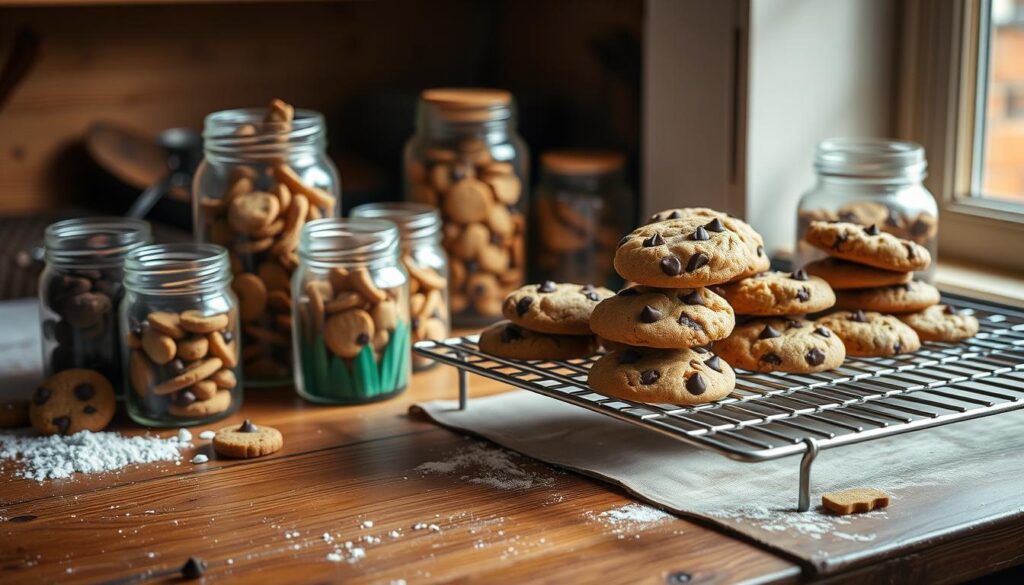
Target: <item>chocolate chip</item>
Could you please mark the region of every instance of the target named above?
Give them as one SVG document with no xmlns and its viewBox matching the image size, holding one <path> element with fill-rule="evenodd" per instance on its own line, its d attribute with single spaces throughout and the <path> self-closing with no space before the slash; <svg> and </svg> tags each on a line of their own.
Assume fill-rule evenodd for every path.
<svg viewBox="0 0 1024 585">
<path fill-rule="evenodd" d="M 168 364 L 173 373 L 178 374 L 185 370 L 185 365 L 181 359 L 176 358 Z"/>
<path fill-rule="evenodd" d="M 51 390 L 45 387 L 38 387 L 35 391 L 33 395 L 33 402 L 36 406 L 45 404 L 48 401 L 52 394 Z"/>
<path fill-rule="evenodd" d="M 831 247 L 834 250 L 839 250 L 842 244 L 843 244 L 848 240 L 848 236 L 844 233 L 838 233 Z"/>
<path fill-rule="evenodd" d="M 628 235 L 624 237 L 618 242 L 617 247 L 621 247 L 630 240 L 630 235 L 629 237 Z"/>
<path fill-rule="evenodd" d="M 957 313 L 956 309 L 949 305 L 945 305 L 943 309 L 943 312 L 948 315 L 956 315 Z"/>
<path fill-rule="evenodd" d="M 501 336 L 502 342 L 507 343 L 523 338 L 522 332 L 516 327 L 512 325 L 508 325 L 503 329 Z"/>
<path fill-rule="evenodd" d="M 250 419 L 245 419 L 241 426 L 237 430 L 238 432 L 249 433 L 258 432 L 258 427 L 252 423 Z"/>
<path fill-rule="evenodd" d="M 756 249 L 756 253 L 758 257 L 762 257 L 764 254 L 764 248 L 762 245 L 758 245 Z"/>
<path fill-rule="evenodd" d="M 95 389 L 93 385 L 88 383 L 82 383 L 75 387 L 74 391 L 75 397 L 84 402 L 89 400 L 95 395 Z"/>
<path fill-rule="evenodd" d="M 660 266 L 662 271 L 669 276 L 678 276 L 682 271 L 682 266 L 679 258 L 672 256 L 665 256 L 660 261 Z"/>
<path fill-rule="evenodd" d="M 640 373 L 640 380 L 641 384 L 645 385 L 649 385 L 655 383 L 660 377 L 660 372 L 656 370 L 646 370 Z"/>
<path fill-rule="evenodd" d="M 710 237 L 707 231 L 703 226 L 699 226 L 690 236 L 689 239 L 695 241 L 707 241 Z"/>
<path fill-rule="evenodd" d="M 820 350 L 816 348 L 812 348 L 805 356 L 805 359 L 809 365 L 813 366 L 817 366 L 823 363 L 825 359 L 825 354 Z"/>
<path fill-rule="evenodd" d="M 678 320 L 679 324 L 698 331 L 702 331 L 704 330 L 703 326 L 685 315 L 681 315 Z"/>
<path fill-rule="evenodd" d="M 586 298 L 591 301 L 596 301 L 594 302 L 601 300 L 599 295 L 595 292 L 588 292 L 584 294 Z"/>
<path fill-rule="evenodd" d="M 710 352 L 707 348 L 699 346 L 691 348 L 692 352 L 693 351 L 700 354 L 704 354 Z"/>
<path fill-rule="evenodd" d="M 628 287 L 621 290 L 616 294 L 619 296 L 635 296 L 639 294 L 639 292 L 636 288 L 632 287 Z"/>
<path fill-rule="evenodd" d="M 719 233 L 725 231 L 725 227 L 721 222 L 719 218 L 715 218 L 704 226 L 703 227 L 707 230 L 712 232 Z"/>
<path fill-rule="evenodd" d="M 662 236 L 658 233 L 656 233 L 649 238 L 643 240 L 642 245 L 644 247 L 654 247 L 664 245 L 667 243 Z"/>
<path fill-rule="evenodd" d="M 801 302 L 805 302 L 809 300 L 811 295 L 810 290 L 806 287 L 802 287 L 797 293 L 796 298 Z"/>
<path fill-rule="evenodd" d="M 533 302 L 533 298 L 528 296 L 523 297 L 517 302 L 515 307 L 517 315 L 522 316 L 526 313 Z"/>
<path fill-rule="evenodd" d="M 538 288 L 538 292 L 543 293 L 551 293 L 556 291 L 557 285 L 552 281 L 546 279 Z"/>
<path fill-rule="evenodd" d="M 867 322 L 867 318 L 863 310 L 858 309 L 850 314 L 849 319 L 850 321 L 859 322 L 864 323 L 862 322 Z"/>
<path fill-rule="evenodd" d="M 641 311 L 640 316 L 640 320 L 644 323 L 653 323 L 659 320 L 663 317 L 663 313 L 659 310 L 649 305 L 645 305 Z"/>
<path fill-rule="evenodd" d="M 677 210 L 673 210 L 667 217 L 667 219 L 678 219 L 682 217 L 682 215 L 680 211 Z"/>
<path fill-rule="evenodd" d="M 231 342 L 234 336 L 232 331 L 225 330 L 221 334 L 222 339 L 227 343 Z"/>
<path fill-rule="evenodd" d="M 681 301 L 688 305 L 698 305 L 702 306 L 705 305 L 704 301 L 701 295 L 697 289 L 693 289 L 688 293 L 680 297 Z"/>
<path fill-rule="evenodd" d="M 595 291 L 596 289 L 593 284 L 588 283 L 588 284 L 583 285 L 580 290 L 581 293 L 592 292 L 590 291 Z"/>
<path fill-rule="evenodd" d="M 818 335 L 826 338 L 831 337 L 831 333 L 829 329 L 819 326 L 815 328 L 814 333 Z"/>
<path fill-rule="evenodd" d="M 695 373 L 686 380 L 685 386 L 689 393 L 696 396 L 704 393 L 707 389 L 706 384 L 702 376 L 698 373 Z"/>
<path fill-rule="evenodd" d="M 194 393 L 189 390 L 185 390 L 176 394 L 174 398 L 174 403 L 178 406 L 184 407 L 189 405 L 195 402 L 197 398 Z"/>
<path fill-rule="evenodd" d="M 357 345 L 364 346 L 368 344 L 370 340 L 370 338 L 368 334 L 364 332 L 359 334 L 355 340 Z"/>
<path fill-rule="evenodd" d="M 721 363 L 719 356 L 713 355 L 703 363 L 706 365 L 706 366 L 718 372 L 722 372 Z"/>
<path fill-rule="evenodd" d="M 760 361 L 764 362 L 768 364 L 777 365 L 781 365 L 783 362 L 782 358 L 773 352 L 769 352 L 760 357 Z"/>
<path fill-rule="evenodd" d="M 86 405 L 83 409 L 84 414 L 94 414 L 98 411 L 97 410 L 94 406 L 90 405 Z"/>
<path fill-rule="evenodd" d="M 801 281 L 808 281 L 808 276 L 804 269 L 799 269 L 790 274 L 790 278 L 794 280 Z"/>
<path fill-rule="evenodd" d="M 916 255 L 916 252 L 913 244 L 909 243 L 903 243 L 907 251 L 907 259 L 915 259 Z"/>
<path fill-rule="evenodd" d="M 618 353 L 618 362 L 621 364 L 628 364 L 633 363 L 639 360 L 643 356 L 639 351 L 629 348 L 628 348 Z"/>
<path fill-rule="evenodd" d="M 902 345 L 900 342 L 896 342 L 893 346 L 894 353 L 898 354 L 902 352 Z"/>
<path fill-rule="evenodd" d="M 758 339 L 764 339 L 775 338 L 780 337 L 781 333 L 770 325 L 766 325 L 760 334 L 759 333 Z"/>
<path fill-rule="evenodd" d="M 183 579 L 192 580 L 200 578 L 205 572 L 207 568 L 207 563 L 204 561 L 196 557 L 190 557 L 182 567 L 181 572 Z"/>
<path fill-rule="evenodd" d="M 71 422 L 69 416 L 60 416 L 52 419 L 52 424 L 57 427 L 61 435 L 66 434 Z"/>
<path fill-rule="evenodd" d="M 868 227 L 864 228 L 864 232 L 868 235 L 875 236 L 879 235 L 879 230 L 876 224 L 873 224 Z"/>
<path fill-rule="evenodd" d="M 785 317 L 783 319 L 787 327 L 787 329 L 800 328 L 804 327 L 805 323 L 799 320 Z"/>
<path fill-rule="evenodd" d="M 711 258 L 707 254 L 700 252 L 690 257 L 686 269 L 687 272 L 692 272 L 708 264 Z"/>
</svg>

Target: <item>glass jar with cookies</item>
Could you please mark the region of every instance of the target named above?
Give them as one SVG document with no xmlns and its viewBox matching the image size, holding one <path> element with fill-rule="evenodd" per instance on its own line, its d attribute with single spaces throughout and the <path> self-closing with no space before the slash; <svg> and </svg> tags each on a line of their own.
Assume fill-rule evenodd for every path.
<svg viewBox="0 0 1024 585">
<path fill-rule="evenodd" d="M 239 346 L 240 317 L 236 299 L 230 287 L 232 277 L 228 252 L 225 248 L 211 244 L 155 244 L 133 250 L 125 260 L 125 296 L 120 313 L 125 382 L 129 417 L 141 424 L 160 427 L 204 424 L 228 416 L 240 406 L 242 398 Z"/>
<path fill-rule="evenodd" d="M 121 338 L 117 312 L 125 291 L 122 283 L 125 256 L 132 250 L 153 241 L 150 226 L 146 221 L 116 217 L 65 219 L 50 225 L 45 230 L 44 241 L 46 266 L 40 276 L 39 288 L 44 373 L 47 377 L 62 370 L 80 368 L 96 370 L 117 387 L 121 378 L 121 351 L 117 348 Z"/>
<path fill-rule="evenodd" d="M 408 199 L 438 207 L 443 217 L 442 243 L 449 256 L 449 276 L 450 306 L 454 323 L 461 326 L 474 326 L 493 322 L 500 318 L 503 297 L 522 284 L 525 273 L 525 213 L 527 209 L 528 155 L 525 143 L 517 133 L 514 101 L 510 92 L 494 89 L 440 88 L 422 91 L 418 107 L 417 132 L 406 145 L 404 158 L 406 195 Z"/>
<path fill-rule="evenodd" d="M 409 276 L 411 344 L 426 339 L 446 339 L 450 334 L 450 324 L 448 306 L 448 271 L 447 256 L 441 244 L 441 222 L 440 215 L 436 208 L 425 204 L 409 202 L 367 203 L 353 208 L 350 216 L 386 220 L 395 223 L 399 230 L 402 263 Z M 413 369 L 418 371 L 436 365 L 435 361 L 413 354 Z"/>
<path fill-rule="evenodd" d="M 394 223 L 378 219 L 352 218 L 315 220 L 303 228 L 299 249 L 300 265 L 293 281 L 293 331 L 296 368 L 295 385 L 298 393 L 309 401 L 326 404 L 359 404 L 386 399 L 400 394 L 408 384 L 411 362 L 410 337 L 409 278 L 400 259 L 399 231 Z"/>
<path fill-rule="evenodd" d="M 326 154 L 326 126 L 321 113 L 297 109 L 276 99 L 266 108 L 228 110 L 211 114 L 205 119 L 204 138 L 205 159 L 196 172 L 193 189 L 194 228 L 197 240 L 227 247 L 234 276 L 233 287 L 240 300 L 241 322 L 245 353 L 242 357 L 245 379 L 250 386 L 291 384 L 292 374 L 290 277 L 298 264 L 297 248 L 302 227 L 308 221 L 338 215 L 340 188 L 338 173 Z"/>
<path fill-rule="evenodd" d="M 935 199 L 922 182 L 926 176 L 927 164 L 923 147 L 912 142 L 869 138 L 830 138 L 818 144 L 815 155 L 816 185 L 801 196 L 797 216 L 797 229 L 794 266 L 799 267 L 825 257 L 825 253 L 808 244 L 803 237 L 812 221 L 846 222 L 858 224 L 869 230 L 875 229 L 918 244 L 926 248 L 934 261 L 937 251 L 938 211 Z M 928 269 L 914 274 L 917 279 L 931 282 L 936 264 L 933 260 Z"/>
<path fill-rule="evenodd" d="M 614 288 L 621 282 L 611 266 L 617 244 L 622 234 L 632 230 L 635 219 L 632 213 L 633 197 L 624 180 L 624 158 L 621 153 L 591 150 L 547 151 L 540 156 L 541 167 L 540 182 L 533 197 L 531 227 L 536 236 L 530 241 L 534 247 L 530 256 L 533 260 L 532 273 L 542 280 L 597 283 Z"/>
</svg>

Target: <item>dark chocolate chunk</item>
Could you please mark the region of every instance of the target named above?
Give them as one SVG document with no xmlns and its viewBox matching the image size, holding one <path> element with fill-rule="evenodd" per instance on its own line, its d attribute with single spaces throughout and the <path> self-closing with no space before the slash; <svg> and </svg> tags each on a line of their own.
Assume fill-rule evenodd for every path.
<svg viewBox="0 0 1024 585">
<path fill-rule="evenodd" d="M 648 385 L 655 383 L 660 377 L 660 372 L 656 370 L 646 370 L 640 373 L 640 380 L 641 384 Z"/>
<path fill-rule="evenodd" d="M 178 374 L 185 370 L 185 365 L 181 359 L 176 358 L 168 364 L 173 373 Z"/>
<path fill-rule="evenodd" d="M 823 363 L 825 359 L 825 355 L 822 351 L 817 348 L 812 348 L 805 356 L 807 363 L 812 366 L 817 366 Z"/>
<path fill-rule="evenodd" d="M 896 342 L 893 346 L 894 353 L 898 354 L 903 352 L 902 351 L 902 345 L 900 342 Z"/>
<path fill-rule="evenodd" d="M 207 563 L 204 561 L 196 557 L 190 557 L 182 567 L 181 570 L 182 577 L 187 580 L 192 580 L 200 578 L 204 574 L 207 569 Z"/>
<path fill-rule="evenodd" d="M 689 239 L 695 241 L 704 241 L 709 239 L 710 237 L 707 231 L 703 226 L 700 226 L 690 235 Z"/>
<path fill-rule="evenodd" d="M 616 294 L 619 296 L 635 296 L 640 293 L 633 287 L 628 287 L 621 290 Z"/>
<path fill-rule="evenodd" d="M 804 322 L 799 320 L 786 317 L 783 317 L 783 321 L 784 321 L 788 329 L 798 328 L 802 328 L 805 324 Z"/>
<path fill-rule="evenodd" d="M 176 394 L 174 398 L 174 403 L 178 406 L 184 407 L 189 405 L 195 402 L 197 398 L 193 392 L 189 390 L 184 390 Z"/>
<path fill-rule="evenodd" d="M 517 340 L 522 338 L 523 336 L 520 330 L 516 327 L 512 325 L 507 325 L 502 332 L 501 337 L 502 342 L 507 343 Z"/>
<path fill-rule="evenodd" d="M 701 295 L 697 289 L 693 289 L 688 293 L 680 297 L 681 301 L 688 305 L 698 305 L 702 306 L 705 305 L 704 301 Z"/>
<path fill-rule="evenodd" d="M 588 284 L 583 285 L 580 290 L 581 293 L 592 292 L 590 291 L 595 291 L 596 289 L 593 284 L 588 283 Z"/>
<path fill-rule="evenodd" d="M 764 254 L 764 248 L 762 245 L 758 245 L 756 249 L 756 253 L 758 257 L 762 257 Z"/>
<path fill-rule="evenodd" d="M 707 388 L 706 384 L 702 376 L 698 373 L 695 373 L 686 380 L 685 386 L 689 393 L 696 396 L 704 393 Z"/>
<path fill-rule="evenodd" d="M 769 352 L 760 357 L 760 361 L 764 362 L 768 364 L 777 365 L 781 365 L 783 362 L 782 358 L 773 352 Z"/>
<path fill-rule="evenodd" d="M 681 315 L 678 320 L 679 324 L 698 331 L 703 331 L 704 329 L 702 325 L 685 315 Z"/>
<path fill-rule="evenodd" d="M 88 383 L 83 383 L 78 385 L 74 389 L 74 393 L 77 398 L 82 401 L 87 401 L 93 397 L 95 393 L 95 389 L 93 385 Z"/>
<path fill-rule="evenodd" d="M 586 298 L 591 301 L 596 301 L 594 302 L 601 300 L 599 295 L 595 292 L 588 292 L 584 294 Z"/>
<path fill-rule="evenodd" d="M 907 251 L 907 259 L 915 259 L 916 255 L 916 252 L 913 244 L 909 243 L 903 243 Z"/>
<path fill-rule="evenodd" d="M 675 256 L 665 256 L 660 261 L 660 266 L 662 271 L 669 276 L 678 276 L 682 271 L 682 265 L 679 259 Z"/>
<path fill-rule="evenodd" d="M 868 235 L 875 236 L 879 235 L 879 230 L 876 224 L 873 224 L 868 227 L 864 228 L 864 232 Z"/>
<path fill-rule="evenodd" d="M 628 235 L 619 240 L 617 247 L 621 247 L 622 246 L 630 240 L 630 236 Z"/>
<path fill-rule="evenodd" d="M 545 293 L 551 293 L 556 291 L 557 285 L 552 281 L 546 279 L 538 288 L 538 292 Z"/>
<path fill-rule="evenodd" d="M 653 323 L 659 320 L 663 317 L 663 313 L 659 310 L 649 305 L 645 305 L 640 314 L 640 320 L 644 323 Z"/>
<path fill-rule="evenodd" d="M 234 335 L 232 331 L 226 330 L 221 333 L 222 339 L 223 337 L 224 342 L 229 343 L 232 341 Z"/>
<path fill-rule="evenodd" d="M 237 430 L 238 432 L 249 433 L 256 432 L 258 431 L 258 427 L 252 423 L 250 419 L 245 419 L 241 426 Z"/>
<path fill-rule="evenodd" d="M 791 273 L 790 277 L 794 280 L 801 281 L 808 281 L 808 276 L 804 269 L 799 269 Z"/>
<path fill-rule="evenodd" d="M 618 362 L 621 364 L 628 364 L 633 363 L 639 360 L 643 356 L 639 351 L 629 348 L 628 348 L 618 353 Z"/>
<path fill-rule="evenodd" d="M 696 347 L 691 348 L 691 350 L 697 353 L 702 354 L 709 353 L 709 349 L 700 346 L 696 346 Z"/>
<path fill-rule="evenodd" d="M 528 296 L 523 297 L 517 302 L 515 307 L 517 315 L 522 316 L 526 313 L 533 302 L 533 298 Z"/>
<path fill-rule="evenodd" d="M 848 236 L 844 233 L 838 233 L 831 247 L 834 250 L 839 250 L 842 245 L 848 240 Z"/>
<path fill-rule="evenodd" d="M 33 402 L 36 406 L 45 404 L 48 401 L 52 394 L 51 390 L 45 387 L 38 387 L 35 391 L 33 395 Z"/>
<path fill-rule="evenodd" d="M 766 325 L 765 327 L 759 335 L 757 339 L 766 339 L 780 337 L 781 333 L 770 325 Z"/>
<path fill-rule="evenodd" d="M 818 335 L 826 338 L 831 337 L 831 331 L 825 327 L 819 326 L 815 328 L 814 333 Z"/>
<path fill-rule="evenodd" d="M 649 238 L 643 240 L 642 245 L 644 247 L 654 247 L 664 245 L 667 243 L 659 233 L 655 233 Z"/>
<path fill-rule="evenodd" d="M 722 233 L 726 229 L 722 223 L 719 218 L 715 218 L 703 226 L 707 231 L 718 233 Z"/>
<path fill-rule="evenodd" d="M 863 310 L 858 309 L 850 314 L 849 319 L 850 321 L 859 322 L 864 323 L 862 322 L 867 322 L 867 318 Z"/>
<path fill-rule="evenodd" d="M 718 372 L 722 372 L 721 362 L 719 356 L 713 355 L 703 363 L 706 365 L 706 366 Z"/>
<path fill-rule="evenodd" d="M 93 414 L 97 412 L 97 410 L 94 406 L 90 405 L 86 405 L 83 409 L 84 414 Z"/>
<path fill-rule="evenodd" d="M 682 215 L 680 211 L 677 210 L 673 210 L 667 217 L 667 219 L 678 219 L 682 217 Z"/>
<path fill-rule="evenodd" d="M 709 256 L 702 252 L 700 252 L 692 256 L 691 256 L 687 264 L 686 271 L 688 272 L 692 272 L 708 264 L 710 260 Z"/>
<path fill-rule="evenodd" d="M 357 337 L 355 341 L 357 345 L 364 346 L 368 344 L 370 340 L 369 334 L 365 333 L 360 333 Z"/>
<path fill-rule="evenodd" d="M 809 300 L 811 295 L 810 294 L 810 290 L 806 287 L 802 287 L 797 293 L 796 298 L 801 302 L 805 302 Z"/>
<path fill-rule="evenodd" d="M 60 434 L 66 434 L 71 422 L 69 416 L 58 416 L 60 417 L 53 418 L 51 422 L 58 429 Z"/>
<path fill-rule="evenodd" d="M 956 315 L 957 313 L 956 309 L 953 307 L 949 305 L 945 305 L 943 311 L 945 314 L 950 315 Z"/>
</svg>

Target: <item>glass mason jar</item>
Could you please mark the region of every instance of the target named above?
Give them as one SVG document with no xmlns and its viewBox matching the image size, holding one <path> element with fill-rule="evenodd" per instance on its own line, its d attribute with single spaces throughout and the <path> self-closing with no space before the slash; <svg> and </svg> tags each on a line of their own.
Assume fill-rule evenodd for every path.
<svg viewBox="0 0 1024 585">
<path fill-rule="evenodd" d="M 44 239 L 46 265 L 40 276 L 39 286 L 41 335 L 45 376 L 70 368 L 86 368 L 99 371 L 121 392 L 121 353 L 118 347 L 120 337 L 117 311 L 124 295 L 123 268 L 125 256 L 132 250 L 153 241 L 149 223 L 141 220 L 113 217 L 71 219 L 53 223 L 46 228 Z"/>
<path fill-rule="evenodd" d="M 163 427 L 204 424 L 230 415 L 240 406 L 242 399 L 239 365 L 239 306 L 230 286 L 232 278 L 227 250 L 215 244 L 150 244 L 133 250 L 125 260 L 125 296 L 120 313 L 123 341 L 124 377 L 130 417 L 140 424 Z"/>
<path fill-rule="evenodd" d="M 441 220 L 438 210 L 430 205 L 408 202 L 367 203 L 352 209 L 350 215 L 355 218 L 381 219 L 393 222 L 399 229 L 401 261 L 409 276 L 411 343 L 427 339 L 446 339 L 450 332 L 450 322 L 448 306 L 448 265 L 447 256 L 441 244 Z M 413 369 L 419 371 L 437 363 L 432 360 L 413 354 Z"/>
<path fill-rule="evenodd" d="M 249 387 L 291 384 L 292 376 L 290 277 L 299 263 L 296 251 L 302 226 L 309 220 L 337 216 L 340 185 L 336 169 L 326 155 L 326 127 L 321 113 L 299 109 L 289 123 L 273 121 L 274 108 L 226 110 L 208 115 L 205 121 L 204 138 L 205 158 L 196 173 L 193 190 L 194 224 L 197 241 L 222 245 L 229 250 L 234 289 L 240 300 L 244 353 L 243 370 Z"/>
<path fill-rule="evenodd" d="M 502 301 L 508 292 L 522 285 L 525 274 L 525 213 L 527 209 L 528 155 L 526 145 L 516 132 L 515 104 L 508 91 L 488 89 L 448 88 L 424 90 L 418 108 L 417 131 L 406 145 L 404 157 L 406 195 L 408 199 L 438 207 L 443 216 L 442 243 L 449 256 L 450 309 L 456 326 L 478 326 L 500 319 Z"/>
<path fill-rule="evenodd" d="M 927 247 L 933 260 L 929 268 L 914 275 L 919 279 L 930 282 L 933 278 L 937 257 L 938 210 L 935 199 L 922 183 L 926 175 L 927 164 L 923 147 L 911 142 L 869 138 L 831 138 L 818 143 L 815 156 L 816 186 L 802 195 L 798 209 L 795 266 L 801 266 L 826 255 L 803 241 L 804 233 L 812 220 L 853 222 L 867 227 L 875 225 L 881 230 Z"/>
<path fill-rule="evenodd" d="M 409 278 L 400 261 L 398 228 L 389 221 L 358 218 L 353 219 L 324 219 L 311 222 L 304 227 L 299 248 L 300 264 L 293 278 L 293 296 L 296 300 L 293 311 L 293 343 L 297 368 L 294 385 L 301 396 L 313 402 L 332 404 L 357 404 L 376 401 L 396 396 L 405 389 L 410 375 Z"/>
<path fill-rule="evenodd" d="M 620 281 L 612 266 L 615 249 L 622 234 L 630 232 L 634 224 L 632 194 L 624 179 L 624 157 L 619 153 L 599 151 L 551 151 L 541 155 L 541 177 L 532 202 L 532 228 L 536 236 L 532 241 L 534 249 L 531 255 L 535 263 L 531 268 L 537 280 L 589 283 L 617 288 Z"/>
</svg>

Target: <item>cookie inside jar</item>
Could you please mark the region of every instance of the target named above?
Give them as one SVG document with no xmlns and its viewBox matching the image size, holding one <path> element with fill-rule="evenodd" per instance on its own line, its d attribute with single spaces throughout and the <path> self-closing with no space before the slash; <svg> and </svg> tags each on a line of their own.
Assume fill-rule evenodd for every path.
<svg viewBox="0 0 1024 585">
<path fill-rule="evenodd" d="M 410 317 L 409 278 L 400 258 L 398 228 L 391 222 L 373 219 L 351 218 L 318 220 L 305 225 L 299 250 L 300 259 L 299 276 L 294 280 L 296 361 L 300 366 L 295 377 L 298 394 L 313 402 L 336 404 L 358 404 L 393 397 L 404 390 L 410 378 L 412 321 Z"/>
<path fill-rule="evenodd" d="M 297 249 L 302 229 L 307 222 L 336 215 L 341 186 L 336 169 L 326 155 L 326 127 L 321 113 L 296 109 L 281 100 L 272 100 L 267 108 L 227 110 L 207 116 L 204 133 L 205 160 L 193 181 L 195 224 L 199 239 L 226 247 L 235 279 L 232 286 L 239 300 L 240 329 L 245 350 L 240 357 L 246 382 L 251 385 L 284 385 L 292 382 L 292 304 L 291 277 L 299 263 Z"/>
</svg>

